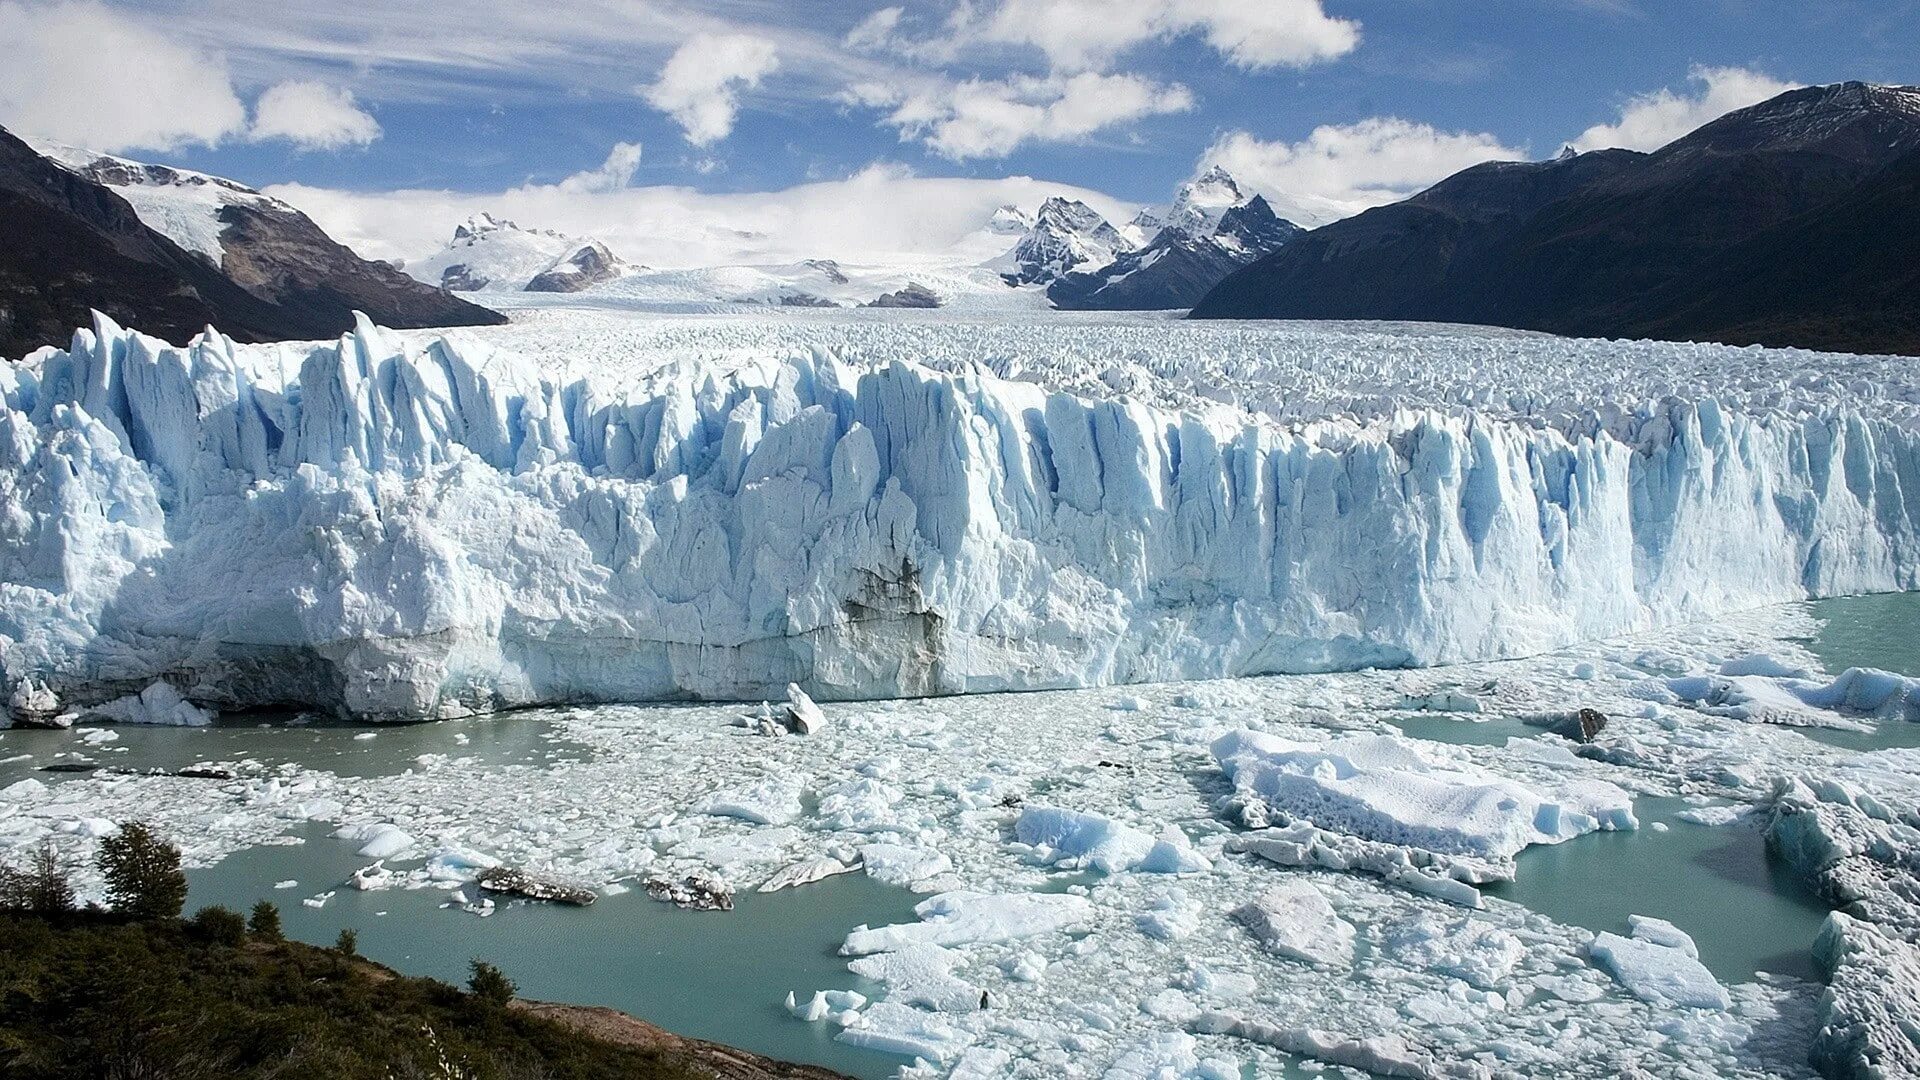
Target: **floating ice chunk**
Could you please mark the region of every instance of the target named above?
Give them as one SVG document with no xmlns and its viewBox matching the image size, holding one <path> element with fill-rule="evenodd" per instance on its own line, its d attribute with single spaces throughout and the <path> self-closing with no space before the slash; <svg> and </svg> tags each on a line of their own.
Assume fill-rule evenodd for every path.
<svg viewBox="0 0 1920 1080">
<path fill-rule="evenodd" d="M 1806 678 L 1811 674 L 1805 667 L 1787 664 L 1766 653 L 1752 653 L 1721 663 L 1719 673 L 1726 676 L 1758 675 L 1774 678 Z"/>
<path fill-rule="evenodd" d="M 1020 842 L 1032 846 L 1041 860 L 1058 865 L 1088 866 L 1108 874 L 1126 871 L 1140 865 L 1156 847 L 1155 841 L 1143 832 L 1102 815 L 1049 807 L 1029 807 L 1023 810 L 1015 825 L 1015 835 Z"/>
<path fill-rule="evenodd" d="M 1046 958 L 1036 952 L 1024 952 L 1003 959 L 999 965 L 1002 971 L 1010 981 L 1024 983 L 1036 983 L 1044 978 L 1048 964 Z"/>
<path fill-rule="evenodd" d="M 1203 1072 L 1196 1038 L 1183 1031 L 1153 1033 L 1136 1042 L 1115 1059 L 1103 1075 L 1103 1080 L 1178 1080 L 1217 1075 L 1211 1072 Z"/>
<path fill-rule="evenodd" d="M 1731 804 L 1727 805 L 1693 807 L 1679 812 L 1675 815 L 1679 819 L 1692 823 L 1707 826 L 1726 826 L 1745 819 L 1753 812 L 1753 806 L 1744 804 Z"/>
<path fill-rule="evenodd" d="M 980 987 L 953 976 L 951 972 L 965 960 L 964 956 L 956 951 L 935 945 L 916 945 L 890 952 L 874 954 L 851 961 L 847 966 L 854 973 L 887 985 L 886 1001 L 920 1006 L 940 1012 L 967 1013 L 976 1011 L 981 1007 L 982 991 Z"/>
<path fill-rule="evenodd" d="M 802 788 L 797 782 L 768 779 L 743 787 L 716 792 L 700 806 L 701 812 L 712 815 L 734 817 L 762 825 L 780 825 L 793 821 L 803 813 Z"/>
<path fill-rule="evenodd" d="M 1212 743 L 1212 753 L 1243 798 L 1258 800 L 1268 808 L 1328 829 L 1374 840 L 1436 852 L 1507 858 L 1534 843 L 1554 843 L 1598 829 L 1636 829 L 1629 793 L 1609 783 L 1576 779 L 1564 780 L 1557 791 L 1538 791 L 1469 764 L 1440 766 L 1429 761 L 1410 741 L 1394 736 L 1351 737 L 1320 744 L 1302 743 L 1243 729 L 1223 736 Z"/>
<path fill-rule="evenodd" d="M 1403 695 L 1399 703 L 1399 708 L 1422 711 L 1473 714 L 1481 713 L 1483 706 L 1478 698 L 1456 689 L 1443 689 L 1425 693 Z"/>
<path fill-rule="evenodd" d="M 906 797 L 899 789 L 876 778 L 863 777 L 834 784 L 820 796 L 817 815 L 823 828 L 839 831 L 868 832 L 884 832 L 899 831 L 902 825 L 896 818 L 894 808 Z"/>
<path fill-rule="evenodd" d="M 335 895 L 335 891 L 329 890 L 301 900 L 304 907 L 316 909 L 323 908 L 328 901 Z"/>
<path fill-rule="evenodd" d="M 1008 1051 L 996 1048 L 973 1046 L 962 1053 L 947 1076 L 947 1080 L 1002 1080 L 1007 1074 L 1007 1066 L 1012 1062 L 1012 1056 Z"/>
<path fill-rule="evenodd" d="M 860 848 L 861 861 L 867 876 L 888 885 L 907 888 L 952 870 L 954 865 L 946 854 L 927 848 L 887 843 L 866 844 Z"/>
<path fill-rule="evenodd" d="M 816 882 L 829 877 L 850 872 L 858 868 L 834 858 L 825 857 L 790 864 L 776 872 L 760 885 L 757 892 L 768 893 Z"/>
<path fill-rule="evenodd" d="M 1760 674 L 1687 676 L 1667 680 L 1666 687 L 1679 699 L 1693 703 L 1703 711 L 1732 718 L 1792 725 L 1833 722 L 1808 714 L 1819 711 L 1886 720 L 1920 721 L 1920 680 L 1871 668 L 1848 668 L 1829 682 L 1793 677 L 1774 677 Z"/>
<path fill-rule="evenodd" d="M 215 714 L 190 703 L 166 680 L 155 680 L 136 695 L 127 695 L 96 707 L 87 714 L 91 717 L 117 723 L 165 726 L 207 726 L 215 720 Z"/>
<path fill-rule="evenodd" d="M 1143 933 L 1158 940 L 1173 941 L 1188 936 L 1199 926 L 1200 906 L 1190 900 L 1185 890 L 1175 888 L 1165 890 L 1157 894 L 1147 910 L 1136 918 L 1136 924 Z"/>
<path fill-rule="evenodd" d="M 1063 894 L 988 894 L 958 890 L 933 896 L 917 905 L 914 910 L 919 922 L 855 930 L 848 935 L 840 950 L 843 955 L 859 956 L 922 944 L 949 946 L 1017 940 L 1048 932 L 1085 926 L 1093 915 L 1093 906 L 1085 897 Z"/>
<path fill-rule="evenodd" d="M 824 714 L 817 704 L 796 684 L 790 683 L 787 688 L 786 721 L 787 727 L 796 734 L 810 735 L 824 728 L 826 721 Z"/>
<path fill-rule="evenodd" d="M 1149 709 L 1149 704 L 1145 699 L 1135 695 L 1126 695 L 1115 700 L 1111 706 L 1115 711 L 1130 712 L 1140 712 Z"/>
<path fill-rule="evenodd" d="M 363 842 L 356 854 L 362 858 L 385 859 L 398 855 L 414 845 L 415 841 L 413 836 L 390 822 L 362 827 L 341 830 L 337 835 Z"/>
<path fill-rule="evenodd" d="M 30 777 L 19 780 L 0 789 L 0 796 L 12 803 L 20 803 L 35 802 L 45 797 L 49 792 L 48 785 L 36 779 Z"/>
<path fill-rule="evenodd" d="M 808 1022 L 814 1022 L 825 1019 L 843 1027 L 857 1022 L 859 1010 L 866 1006 L 868 999 L 856 991 L 816 991 L 805 1004 L 798 1003 L 794 994 L 790 991 L 785 1001 L 786 1010 L 796 1018 Z"/>
<path fill-rule="evenodd" d="M 298 879 L 287 879 L 278 881 L 273 884 L 273 888 L 277 890 L 285 890 L 295 888 L 299 885 Z"/>
<path fill-rule="evenodd" d="M 1719 1010 L 1726 1010 L 1731 1003 L 1728 993 L 1696 958 L 1679 948 L 1603 932 L 1597 935 L 1588 949 L 1593 959 L 1636 996 L 1651 1003 Z"/>
<path fill-rule="evenodd" d="M 1525 946 L 1514 935 L 1496 926 L 1475 918 L 1452 920 L 1435 915 L 1423 915 L 1387 932 L 1384 939 L 1386 951 L 1400 962 L 1454 976 L 1480 989 L 1490 989 L 1506 978 L 1525 955 Z"/>
<path fill-rule="evenodd" d="M 906 1005 L 880 1001 L 859 1014 L 858 1022 L 835 1035 L 837 1040 L 854 1046 L 943 1064 L 957 1057 L 975 1038 L 972 1032 L 935 1014 Z"/>
<path fill-rule="evenodd" d="M 1272 886 L 1253 900 L 1230 912 L 1269 952 L 1319 965 L 1344 966 L 1352 961 L 1355 932 L 1352 926 L 1340 918 L 1320 890 L 1304 880 L 1291 879 Z"/>
<path fill-rule="evenodd" d="M 1657 918 L 1635 914 L 1629 917 L 1630 935 L 1633 939 L 1677 949 L 1689 956 L 1697 959 L 1699 954 L 1696 944 L 1689 935 L 1670 922 Z"/>
<path fill-rule="evenodd" d="M 1206 856 L 1195 850 L 1186 834 L 1176 826 L 1169 824 L 1163 828 L 1157 840 L 1135 867 L 1138 871 L 1150 873 L 1179 874 L 1204 872 L 1212 869 L 1212 863 Z"/>
<path fill-rule="evenodd" d="M 361 891 L 371 891 L 391 888 L 396 882 L 400 875 L 384 866 L 384 861 L 377 861 L 370 865 L 355 871 L 347 882 L 348 886 Z"/>
<path fill-rule="evenodd" d="M 456 846 L 443 846 L 427 859 L 425 870 L 428 880 L 439 882 L 465 882 L 474 879 L 482 871 L 500 866 L 499 860 L 487 854 L 468 848 Z"/>
<path fill-rule="evenodd" d="M 1490 1067 L 1477 1062 L 1459 1061 L 1443 1064 L 1435 1061 L 1433 1056 L 1409 1045 L 1403 1037 L 1392 1033 L 1359 1038 L 1303 1027 L 1282 1027 L 1221 1012 L 1208 1012 L 1199 1017 L 1190 1027 L 1200 1033 L 1236 1036 L 1332 1065 L 1344 1066 L 1384 1076 L 1437 1080 L 1453 1077 L 1476 1080 L 1493 1076 Z"/>
</svg>

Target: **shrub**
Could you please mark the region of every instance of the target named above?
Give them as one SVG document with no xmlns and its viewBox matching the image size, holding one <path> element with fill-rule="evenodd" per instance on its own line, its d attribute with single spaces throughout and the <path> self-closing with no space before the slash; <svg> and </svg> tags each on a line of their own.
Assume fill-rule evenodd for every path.
<svg viewBox="0 0 1920 1080">
<path fill-rule="evenodd" d="M 187 891 L 187 881 L 180 867 L 180 850 L 163 840 L 144 822 L 127 822 L 117 833 L 102 839 L 98 857 L 99 868 L 106 880 L 106 891 L 110 905 L 114 910 L 138 919 L 178 919 L 184 907 Z"/>
<path fill-rule="evenodd" d="M 517 994 L 517 986 L 495 966 L 475 958 L 470 964 L 471 974 L 468 986 L 473 997 L 482 1003 L 504 1008 Z"/>
<path fill-rule="evenodd" d="M 0 866 L 0 907 L 46 916 L 70 910 L 74 907 L 74 893 L 58 851 L 50 839 L 37 848 L 24 871 Z"/>
<path fill-rule="evenodd" d="M 200 909 L 186 924 L 189 933 L 202 940 L 226 946 L 237 946 L 244 941 L 247 927 L 244 919 L 236 911 L 216 905 Z"/>
<path fill-rule="evenodd" d="M 342 928 L 335 942 L 334 949 L 343 956 L 350 957 L 357 955 L 357 933 L 351 928 Z"/>
<path fill-rule="evenodd" d="M 276 905 L 263 899 L 253 906 L 248 921 L 248 928 L 255 936 L 268 941 L 279 941 L 284 939 L 280 913 Z"/>
</svg>

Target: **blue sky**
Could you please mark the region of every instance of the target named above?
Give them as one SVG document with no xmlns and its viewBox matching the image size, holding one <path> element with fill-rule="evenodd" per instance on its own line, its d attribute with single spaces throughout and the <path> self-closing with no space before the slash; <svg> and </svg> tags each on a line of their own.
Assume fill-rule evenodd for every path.
<svg viewBox="0 0 1920 1080">
<path fill-rule="evenodd" d="M 1136 202 L 1157 202 L 1209 160 L 1225 163 L 1253 187 L 1292 197 L 1297 216 L 1324 219 L 1403 195 L 1479 159 L 1550 155 L 1571 139 L 1651 147 L 1700 121 L 1796 84 L 1842 80 L 1920 83 L 1920 0 L 901 0 L 851 4 L 824 0 L 596 0 L 566 5 L 483 0 L 420 0 L 379 11 L 234 0 L 137 0 L 111 4 L 0 0 L 0 39 L 20 42 L 0 76 L 0 123 L 40 135 L 202 169 L 253 183 L 365 194 L 404 189 L 481 193 L 557 183 L 601 167 L 618 144 L 639 144 L 638 163 L 586 188 L 676 186 L 712 194 L 774 191 L 876 168 L 919 177 L 1038 177 Z"/>
</svg>

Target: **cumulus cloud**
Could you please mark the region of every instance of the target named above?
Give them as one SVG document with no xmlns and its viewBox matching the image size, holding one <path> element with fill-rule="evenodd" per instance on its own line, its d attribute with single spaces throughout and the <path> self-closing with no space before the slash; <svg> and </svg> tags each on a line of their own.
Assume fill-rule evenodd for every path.
<svg viewBox="0 0 1920 1080">
<path fill-rule="evenodd" d="M 1779 80 L 1759 71 L 1744 68 L 1695 66 L 1689 73 L 1689 81 L 1695 85 L 1692 93 L 1677 93 L 1667 88 L 1633 97 L 1622 109 L 1619 121 L 1595 126 L 1582 133 L 1571 144 L 1580 151 L 1613 147 L 1647 151 L 1655 150 L 1726 114 L 1797 88 L 1800 84 Z"/>
<path fill-rule="evenodd" d="M 249 137 L 257 141 L 284 139 L 303 149 L 329 150 L 368 145 L 381 136 L 382 129 L 373 116 L 360 107 L 350 91 L 315 81 L 287 81 L 276 84 L 261 94 L 257 101 Z"/>
<path fill-rule="evenodd" d="M 1265 195 L 1278 213 L 1302 225 L 1315 226 L 1401 199 L 1464 168 L 1490 160 L 1519 160 L 1527 156 L 1523 151 L 1505 146 L 1492 134 L 1442 131 L 1429 125 L 1392 117 L 1375 117 L 1352 124 L 1321 126 L 1300 142 L 1266 142 L 1240 130 L 1223 135 L 1201 156 L 1200 169 L 1220 164 L 1245 185 Z"/>
<path fill-rule="evenodd" d="M 640 91 L 647 102 L 670 116 L 682 127 L 689 142 L 702 147 L 724 138 L 731 132 L 738 111 L 738 90 L 756 88 L 763 77 L 776 69 L 779 62 L 773 41 L 749 34 L 726 34 L 702 33 L 690 38 L 672 54 L 657 80 Z"/>
<path fill-rule="evenodd" d="M 855 85 L 848 93 L 852 103 L 891 109 L 884 122 L 898 129 L 903 140 L 916 139 L 936 154 L 955 161 L 1006 156 L 1028 141 L 1071 141 L 1083 139 L 1107 127 L 1153 115 L 1182 112 L 1194 107 L 1193 94 L 1180 84 L 1161 84 L 1135 75 L 1083 72 L 1069 76 L 1016 76 L 1003 80 L 972 79 L 957 83 L 929 82 L 911 90 L 872 84 Z"/>
<path fill-rule="evenodd" d="M 144 149 L 170 150 L 191 143 L 210 145 L 245 129 L 246 113 L 221 59 L 184 47 L 96 3 L 42 5 L 0 2 L 0 41 L 7 42 L 5 62 L 0 62 L 0 124 L 21 132 L 105 151 Z"/>
<path fill-rule="evenodd" d="M 1081 199 L 1112 219 L 1124 220 L 1138 208 L 1097 191 L 1020 177 L 998 179 L 922 178 L 896 166 L 871 166 L 847 177 L 770 192 L 708 194 L 677 185 L 584 190 L 565 181 L 484 194 L 423 190 L 360 192 L 281 184 L 267 191 L 303 209 L 331 235 L 370 259 L 420 259 L 443 248 L 457 224 L 480 211 L 573 234 L 601 238 L 624 258 L 658 268 L 789 262 L 812 257 L 831 257 L 847 263 L 941 261 L 954 257 L 955 245 L 971 242 L 997 206 L 1010 203 L 1033 209 L 1052 194 Z M 1003 251 L 1009 241 L 995 234 L 993 252 L 973 252 L 972 259 Z"/>
<path fill-rule="evenodd" d="M 1321 0 L 1003 0 L 982 17 L 969 4 L 957 7 L 941 38 L 902 49 L 922 56 L 956 52 L 974 43 L 1025 45 L 1042 50 L 1057 71 L 1100 70 L 1118 56 L 1143 43 L 1195 34 L 1237 66 L 1256 69 L 1277 66 L 1302 67 L 1343 56 L 1359 45 L 1360 24 L 1326 14 Z M 885 9 L 861 25 L 862 40 L 884 42 L 893 38 L 898 15 L 887 15 Z"/>
<path fill-rule="evenodd" d="M 621 190 L 629 186 L 641 160 L 642 144 L 635 142 L 621 142 L 615 144 L 603 164 L 596 168 L 577 172 L 563 179 L 557 186 L 560 191 L 579 193 L 601 193 Z"/>
</svg>

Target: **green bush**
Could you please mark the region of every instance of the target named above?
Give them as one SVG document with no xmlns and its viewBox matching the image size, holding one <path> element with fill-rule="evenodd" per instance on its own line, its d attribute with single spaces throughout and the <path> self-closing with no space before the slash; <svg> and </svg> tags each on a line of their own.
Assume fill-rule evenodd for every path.
<svg viewBox="0 0 1920 1080">
<path fill-rule="evenodd" d="M 201 940 L 227 946 L 236 946 L 245 941 L 247 926 L 245 920 L 236 911 L 216 905 L 203 908 L 186 922 L 186 928 L 191 935 Z"/>
<path fill-rule="evenodd" d="M 475 958 L 470 964 L 471 974 L 468 986 L 473 997 L 484 1004 L 504 1008 L 516 995 L 518 987 L 495 966 Z"/>
<path fill-rule="evenodd" d="M 342 928 L 336 940 L 334 947 L 335 951 L 346 957 L 352 957 L 357 955 L 357 933 L 351 928 Z"/>
<path fill-rule="evenodd" d="M 177 919 L 183 910 L 187 893 L 187 880 L 180 866 L 180 850 L 162 839 L 144 822 L 127 822 L 114 834 L 101 840 L 97 864 L 106 881 L 106 894 L 113 910 L 137 919 Z"/>
<path fill-rule="evenodd" d="M 252 907 L 248 922 L 248 928 L 253 935 L 265 941 L 278 941 L 284 938 L 280 913 L 276 905 L 266 900 L 261 900 Z"/>
</svg>

